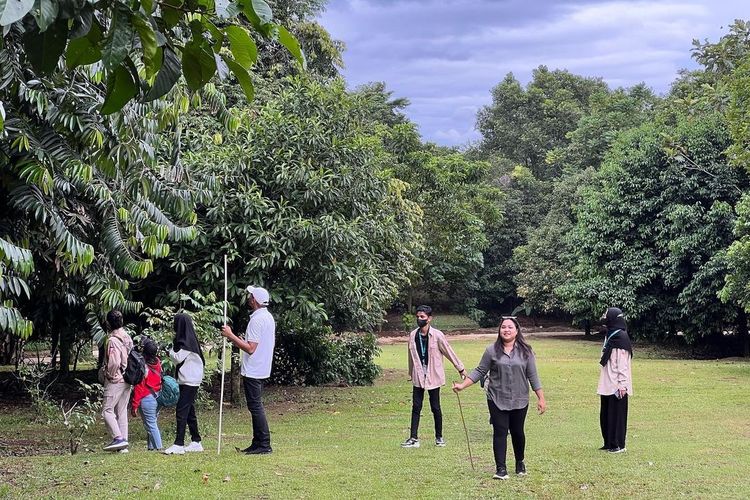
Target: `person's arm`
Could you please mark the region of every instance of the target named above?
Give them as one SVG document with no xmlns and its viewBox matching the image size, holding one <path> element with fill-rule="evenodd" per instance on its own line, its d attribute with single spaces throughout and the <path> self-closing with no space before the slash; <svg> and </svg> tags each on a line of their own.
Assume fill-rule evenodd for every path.
<svg viewBox="0 0 750 500">
<path fill-rule="evenodd" d="M 613 350 L 610 356 L 610 362 L 615 373 L 619 396 L 620 397 L 624 397 L 627 393 L 627 388 L 629 380 L 629 374 L 627 369 L 627 365 L 629 361 L 629 353 L 627 350 L 618 348 Z"/>
<path fill-rule="evenodd" d="M 489 349 L 486 349 L 480 361 L 480 364 L 460 383 L 454 382 L 452 387 L 454 392 L 458 392 L 472 385 L 481 379 L 489 372 L 492 360 L 492 356 Z"/>
<path fill-rule="evenodd" d="M 537 408 L 539 414 L 543 414 L 546 410 L 546 402 L 536 366 L 534 353 L 532 353 L 527 360 L 526 367 L 526 376 L 530 384 L 538 399 Z"/>
<path fill-rule="evenodd" d="M 465 379 L 466 375 L 464 366 L 448 342 L 444 335 L 438 335 L 438 346 L 442 354 L 449 359 L 463 379 Z"/>
<path fill-rule="evenodd" d="M 251 355 L 255 352 L 259 344 L 256 342 L 249 342 L 242 339 L 236 336 L 232 331 L 231 327 L 227 325 L 222 327 L 221 334 L 241 350 Z"/>
<path fill-rule="evenodd" d="M 411 340 L 412 336 L 410 335 L 410 339 L 407 343 L 407 347 L 408 367 L 408 373 L 409 377 L 408 380 L 411 380 L 414 366 L 410 348 L 411 344 Z"/>
<path fill-rule="evenodd" d="M 121 342 L 116 337 L 111 337 L 108 342 L 107 351 L 106 378 L 110 381 L 114 381 L 120 372 L 122 359 L 121 360 L 120 349 Z"/>
</svg>

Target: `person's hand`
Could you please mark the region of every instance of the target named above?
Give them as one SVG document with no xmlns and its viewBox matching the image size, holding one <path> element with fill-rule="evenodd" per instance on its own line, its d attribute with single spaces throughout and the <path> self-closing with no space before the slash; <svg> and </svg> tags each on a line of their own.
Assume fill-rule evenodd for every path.
<svg viewBox="0 0 750 500">
<path fill-rule="evenodd" d="M 460 375 L 462 380 L 465 380 L 467 376 L 466 373 L 465 369 L 461 369 L 463 370 L 459 371 L 459 375 Z"/>
<path fill-rule="evenodd" d="M 620 399 L 624 397 L 627 393 L 627 389 L 625 388 L 620 388 L 618 389 L 619 397 Z"/>
<path fill-rule="evenodd" d="M 452 389 L 456 394 L 465 388 L 461 384 L 457 382 L 453 382 L 452 387 Z"/>
<path fill-rule="evenodd" d="M 224 325 L 221 330 L 221 335 L 228 338 L 234 335 L 230 326 L 226 325 Z"/>
<path fill-rule="evenodd" d="M 538 414 L 542 414 L 545 413 L 546 409 L 546 401 L 544 398 L 540 399 L 539 399 L 537 404 Z"/>
<path fill-rule="evenodd" d="M 136 417 L 137 415 L 137 410 L 135 408 L 131 408 L 131 415 L 132 417 Z"/>
</svg>

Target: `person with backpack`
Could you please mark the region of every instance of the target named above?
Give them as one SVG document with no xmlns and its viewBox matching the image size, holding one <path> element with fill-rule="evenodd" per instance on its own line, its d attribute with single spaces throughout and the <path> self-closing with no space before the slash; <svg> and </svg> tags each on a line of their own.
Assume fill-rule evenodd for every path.
<svg viewBox="0 0 750 500">
<path fill-rule="evenodd" d="M 150 451 L 162 449 L 162 441 L 157 419 L 160 408 L 157 399 L 162 388 L 162 369 L 160 360 L 157 355 L 158 347 L 153 340 L 146 338 L 142 343 L 142 353 L 147 369 L 146 375 L 140 383 L 134 386 L 132 404 L 132 416 L 136 417 L 139 407 L 144 427 L 147 433 L 147 449 Z"/>
<path fill-rule="evenodd" d="M 509 478 L 506 465 L 507 437 L 510 432 L 515 460 L 515 471 L 518 476 L 525 476 L 527 472 L 525 464 L 525 437 L 524 426 L 529 404 L 529 385 L 537 397 L 537 410 L 540 415 L 546 411 L 546 401 L 536 367 L 535 353 L 522 335 L 520 325 L 514 316 L 503 317 L 499 328 L 497 340 L 486 348 L 479 364 L 462 383 L 453 382 L 453 389 L 456 393 L 487 377 L 487 401 L 493 432 L 493 450 L 496 467 L 494 479 L 505 480 Z"/>
<path fill-rule="evenodd" d="M 408 361 L 409 373 L 412 384 L 412 405 L 410 437 L 400 445 L 404 448 L 420 448 L 418 431 L 425 392 L 426 390 L 428 394 L 435 427 L 435 445 L 442 448 L 446 445 L 442 431 L 442 414 L 440 402 L 440 389 L 445 383 L 445 374 L 443 366 L 443 357 L 448 358 L 463 379 L 465 375 L 464 367 L 442 332 L 435 328 L 431 327 L 432 315 L 432 307 L 421 304 L 416 310 L 417 328 L 410 332 L 408 344 Z"/>
<path fill-rule="evenodd" d="M 633 351 L 632 343 L 627 331 L 627 326 L 622 309 L 612 307 L 607 309 L 605 313 L 601 319 L 607 329 L 600 362 L 600 374 L 597 392 L 600 397 L 600 426 L 604 445 L 599 449 L 611 453 L 622 453 L 626 451 L 625 443 L 626 439 L 628 408 L 628 399 L 633 393 L 631 366 Z"/>
<path fill-rule="evenodd" d="M 164 453 L 170 455 L 174 454 L 181 455 L 187 452 L 203 452 L 195 409 L 195 399 L 203 378 L 205 362 L 199 342 L 190 316 L 184 313 L 180 313 L 175 316 L 174 326 L 175 335 L 169 355 L 176 365 L 176 375 L 179 386 L 179 397 L 176 407 L 176 437 L 173 445 L 166 449 Z M 186 425 L 190 431 L 191 441 L 189 445 L 185 447 L 184 442 Z"/>
<path fill-rule="evenodd" d="M 126 454 L 128 450 L 128 415 L 127 408 L 132 386 L 125 381 L 124 375 L 127 368 L 130 353 L 133 348 L 133 341 L 123 327 L 124 323 L 122 312 L 112 309 L 106 316 L 106 325 L 111 332 L 105 343 L 104 360 L 101 370 L 104 388 L 102 416 L 106 426 L 113 440 L 102 448 L 106 451 L 118 451 Z"/>
</svg>

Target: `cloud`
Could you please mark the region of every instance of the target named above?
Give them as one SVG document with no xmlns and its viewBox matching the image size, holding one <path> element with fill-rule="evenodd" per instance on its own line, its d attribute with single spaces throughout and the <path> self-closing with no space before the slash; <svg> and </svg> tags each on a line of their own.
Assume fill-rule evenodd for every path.
<svg viewBox="0 0 750 500">
<path fill-rule="evenodd" d="M 644 81 L 658 92 L 665 92 L 682 67 L 696 67 L 689 57 L 692 38 L 717 40 L 727 30 L 721 28 L 746 11 L 741 0 L 718 2 L 707 0 L 628 1 L 476 0 L 332 0 L 320 21 L 334 36 L 347 44 L 345 76 L 352 87 L 371 81 L 384 81 L 396 96 L 408 97 L 413 104 L 406 112 L 419 126 L 424 139 L 447 145 L 454 145 L 478 138 L 473 128 L 477 109 L 490 102 L 490 91 L 509 71 L 526 84 L 534 68 L 543 64 L 552 69 L 567 69 L 580 75 L 601 77 L 612 86 L 630 86 Z"/>
</svg>

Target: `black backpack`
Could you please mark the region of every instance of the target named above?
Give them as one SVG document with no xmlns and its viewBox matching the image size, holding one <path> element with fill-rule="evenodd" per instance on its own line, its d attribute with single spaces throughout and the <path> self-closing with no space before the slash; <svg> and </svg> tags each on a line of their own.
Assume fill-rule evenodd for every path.
<svg viewBox="0 0 750 500">
<path fill-rule="evenodd" d="M 131 349 L 128 356 L 126 369 L 123 373 L 123 378 L 125 382 L 131 385 L 137 385 L 145 378 L 147 371 L 145 360 L 143 356 L 134 349 Z"/>
</svg>

